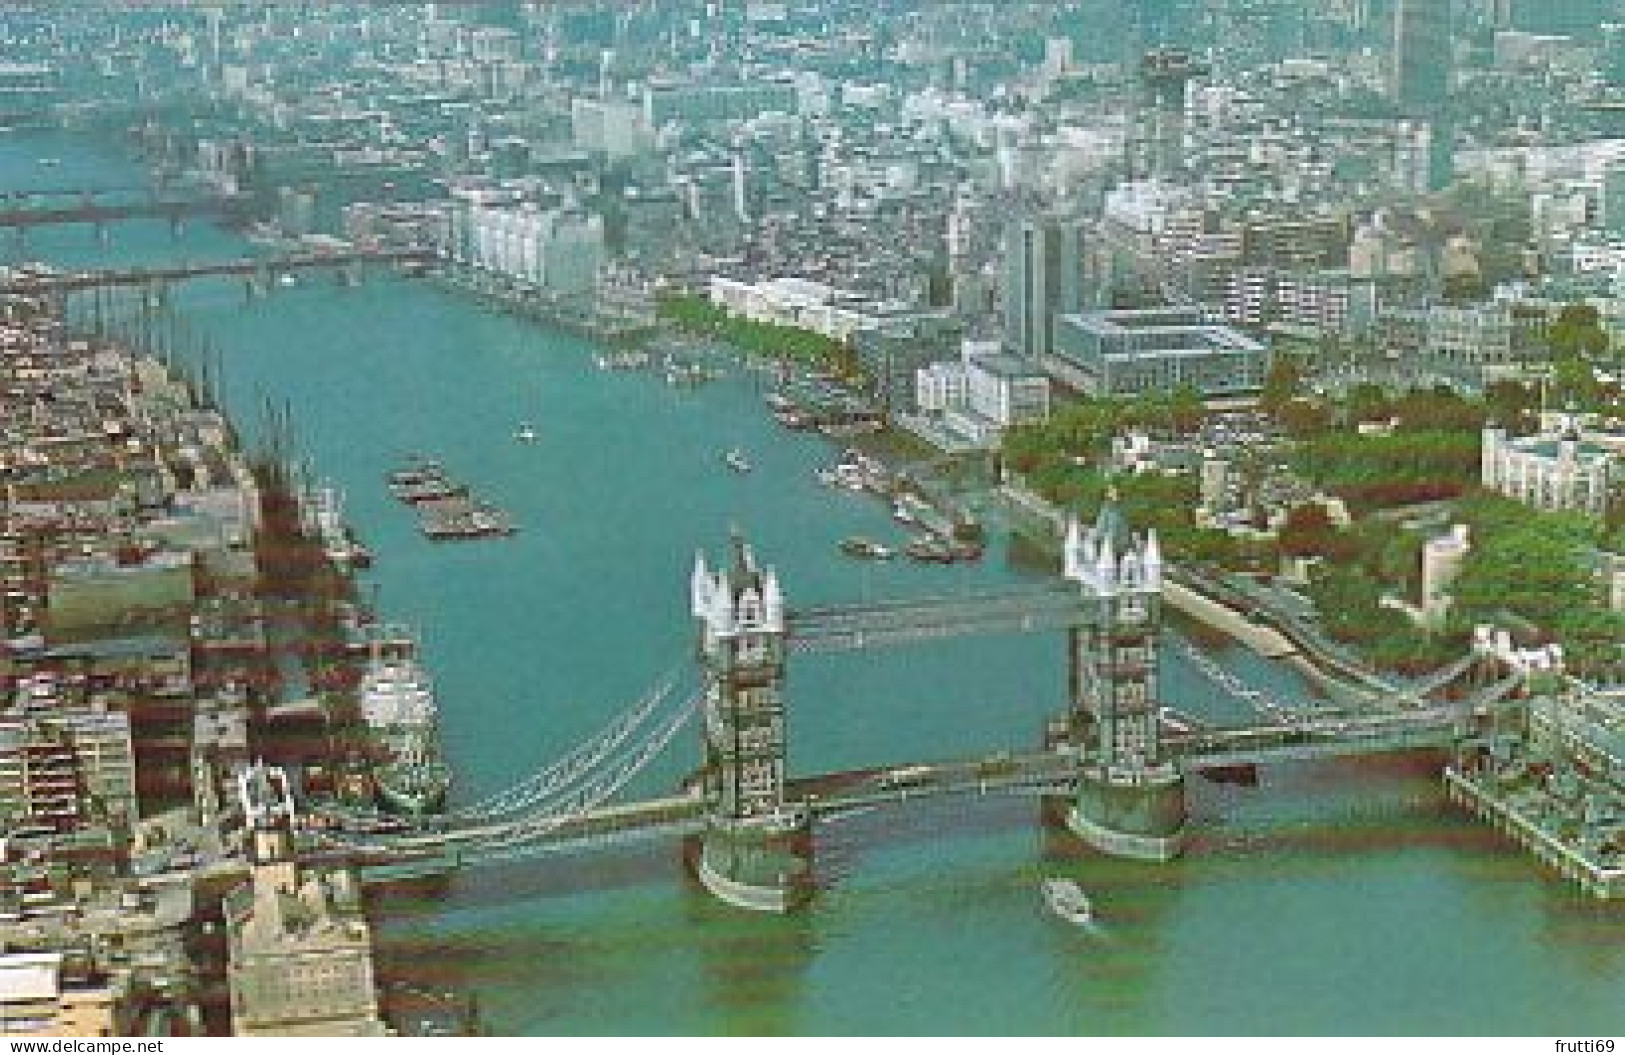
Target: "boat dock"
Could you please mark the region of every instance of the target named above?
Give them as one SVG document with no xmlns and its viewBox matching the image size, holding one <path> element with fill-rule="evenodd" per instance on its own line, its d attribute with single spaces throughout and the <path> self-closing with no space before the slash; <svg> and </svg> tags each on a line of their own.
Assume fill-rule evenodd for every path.
<svg viewBox="0 0 1625 1055">
<path fill-rule="evenodd" d="M 460 540 L 510 536 L 516 533 L 517 527 L 510 515 L 498 506 L 475 497 L 468 486 L 451 478 L 438 461 L 412 456 L 405 468 L 389 475 L 387 481 L 394 496 L 404 504 L 411 506 L 417 514 L 419 529 L 425 537 L 435 541 Z"/>
<path fill-rule="evenodd" d="M 506 536 L 514 534 L 517 530 L 510 516 L 498 507 L 463 496 L 456 496 L 417 503 L 420 530 L 428 538 L 434 540 L 454 540 Z"/>
<path fill-rule="evenodd" d="M 1615 857 L 1607 862 L 1587 840 L 1563 837 L 1557 824 L 1539 810 L 1539 797 L 1532 795 L 1521 797 L 1496 791 L 1492 784 L 1455 765 L 1444 770 L 1445 789 L 1450 801 L 1467 810 L 1513 840 L 1553 870 L 1594 897 L 1608 900 L 1625 898 L 1625 869 Z"/>
</svg>

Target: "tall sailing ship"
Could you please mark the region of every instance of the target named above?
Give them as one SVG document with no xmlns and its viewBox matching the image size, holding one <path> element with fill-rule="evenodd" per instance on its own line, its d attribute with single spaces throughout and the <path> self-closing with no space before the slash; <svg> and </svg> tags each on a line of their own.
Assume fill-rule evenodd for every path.
<svg viewBox="0 0 1625 1055">
<path fill-rule="evenodd" d="M 384 628 L 376 634 L 370 645 L 368 662 L 359 690 L 362 716 L 377 750 L 373 773 L 381 807 L 397 812 L 417 816 L 442 807 L 452 776 L 442 757 L 438 732 L 438 712 L 432 684 L 417 657 L 416 642 L 400 628 Z"/>
<path fill-rule="evenodd" d="M 359 540 L 343 518 L 343 495 L 337 488 L 327 484 L 308 488 L 300 506 L 305 532 L 320 541 L 324 554 L 333 565 L 342 571 L 369 567 L 372 561 L 372 554 Z"/>
</svg>

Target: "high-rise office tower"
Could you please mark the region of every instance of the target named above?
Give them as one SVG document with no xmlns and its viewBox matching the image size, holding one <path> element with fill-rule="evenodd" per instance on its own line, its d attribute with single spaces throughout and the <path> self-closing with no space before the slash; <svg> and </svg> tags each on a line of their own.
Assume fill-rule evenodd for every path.
<svg viewBox="0 0 1625 1055">
<path fill-rule="evenodd" d="M 1024 216 L 1013 221 L 1007 228 L 1005 250 L 1005 340 L 1015 354 L 1035 359 L 1047 356 L 1051 350 L 1055 315 L 1081 310 L 1085 305 L 1085 259 L 1086 235 L 1083 223 L 1074 217 L 1053 214 Z"/>
<path fill-rule="evenodd" d="M 1391 92 L 1394 103 L 1409 116 L 1431 119 L 1441 111 L 1450 91 L 1452 38 L 1451 27 L 1451 0 L 1395 0 L 1391 79 Z"/>
<path fill-rule="evenodd" d="M 1170 179 L 1176 177 L 1183 163 L 1184 141 L 1186 130 L 1186 104 L 1189 81 L 1209 71 L 1184 50 L 1163 48 L 1148 52 L 1142 59 L 1139 69 L 1141 103 L 1138 130 L 1141 140 L 1134 168 L 1136 172 L 1154 178 Z"/>
</svg>

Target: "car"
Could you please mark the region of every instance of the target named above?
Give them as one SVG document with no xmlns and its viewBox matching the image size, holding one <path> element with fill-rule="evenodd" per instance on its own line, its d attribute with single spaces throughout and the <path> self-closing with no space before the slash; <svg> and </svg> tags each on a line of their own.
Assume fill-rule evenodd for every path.
<svg viewBox="0 0 1625 1055">
<path fill-rule="evenodd" d="M 999 751 L 980 761 L 977 766 L 978 774 L 982 776 L 1002 775 L 1013 772 L 1017 767 L 1015 762 L 1009 751 Z"/>
<path fill-rule="evenodd" d="M 879 783 L 884 789 L 902 789 L 921 785 L 935 772 L 930 766 L 909 766 L 888 771 L 880 776 Z"/>
</svg>

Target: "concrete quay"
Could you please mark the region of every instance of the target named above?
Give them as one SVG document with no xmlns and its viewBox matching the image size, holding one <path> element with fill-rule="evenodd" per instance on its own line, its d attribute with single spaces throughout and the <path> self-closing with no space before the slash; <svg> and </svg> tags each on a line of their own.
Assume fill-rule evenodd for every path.
<svg viewBox="0 0 1625 1055">
<path fill-rule="evenodd" d="M 1297 646 L 1275 629 L 1254 623 L 1242 613 L 1171 579 L 1165 579 L 1163 583 L 1163 597 L 1172 607 L 1208 626 L 1228 634 L 1266 658 L 1281 659 L 1298 653 Z"/>
</svg>

